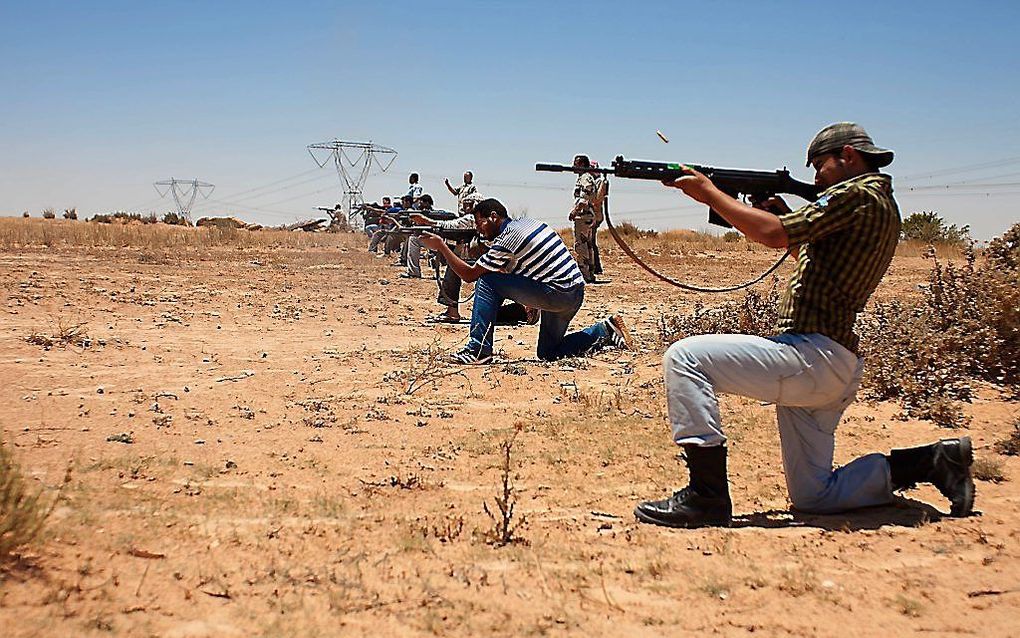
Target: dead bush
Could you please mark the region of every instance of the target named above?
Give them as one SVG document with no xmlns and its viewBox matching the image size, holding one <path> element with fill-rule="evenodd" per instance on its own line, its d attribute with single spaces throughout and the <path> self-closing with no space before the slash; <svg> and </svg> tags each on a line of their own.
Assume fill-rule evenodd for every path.
<svg viewBox="0 0 1020 638">
<path fill-rule="evenodd" d="M 714 307 L 705 307 L 700 302 L 696 305 L 693 313 L 689 315 L 681 315 L 659 316 L 659 331 L 662 342 L 667 345 L 681 338 L 701 334 L 747 334 L 761 336 L 768 336 L 775 333 L 780 298 L 778 278 L 773 278 L 769 289 L 763 293 L 753 290 L 747 291 L 742 299 L 725 303 Z"/>
<path fill-rule="evenodd" d="M 1012 456 L 1020 455 L 1020 417 L 1016 417 L 1013 422 L 1013 431 L 1005 438 L 995 443 L 994 450 L 998 453 L 1003 455 Z"/>
<path fill-rule="evenodd" d="M 42 217 L 45 219 L 55 219 L 56 215 L 54 208 L 47 208 L 42 211 Z"/>
<path fill-rule="evenodd" d="M 980 265 L 973 250 L 968 248 L 963 266 L 942 265 L 932 253 L 933 264 L 921 303 L 912 307 L 895 302 L 879 304 L 861 317 L 857 326 L 862 338 L 862 353 L 867 361 L 863 386 L 871 397 L 878 399 L 895 399 L 901 402 L 909 416 L 930 419 L 943 426 L 961 425 L 964 420 L 956 402 L 972 399 L 974 382 L 983 381 L 1005 386 L 1015 391 L 1020 380 L 1020 272 L 1001 266 L 990 255 Z"/>
<path fill-rule="evenodd" d="M 514 476 L 516 462 L 513 456 L 516 440 L 523 426 L 518 423 L 511 434 L 498 445 L 501 453 L 500 466 L 500 483 L 499 490 L 494 498 L 496 512 L 483 502 L 483 509 L 493 527 L 484 534 L 488 542 L 498 546 L 519 542 L 526 542 L 517 534 L 526 521 L 525 515 L 517 516 L 515 512 L 517 501 L 517 492 L 514 482 Z"/>
<path fill-rule="evenodd" d="M 36 331 L 32 332 L 25 340 L 32 345 L 38 345 L 48 350 L 54 347 L 63 347 L 74 346 L 86 349 L 92 345 L 92 339 L 88 336 L 87 326 L 85 322 L 65 324 L 60 318 L 57 322 L 57 329 L 55 334 L 51 335 Z"/>
<path fill-rule="evenodd" d="M 615 226 L 616 232 L 626 240 L 631 240 L 656 237 L 660 233 L 653 229 L 642 229 L 638 227 L 633 223 L 629 221 L 625 221 Z"/>
<path fill-rule="evenodd" d="M 1004 482 L 1008 480 L 1004 473 L 1002 461 L 997 458 L 991 457 L 976 458 L 971 468 L 971 472 L 974 479 L 987 482 L 998 483 Z"/>
</svg>

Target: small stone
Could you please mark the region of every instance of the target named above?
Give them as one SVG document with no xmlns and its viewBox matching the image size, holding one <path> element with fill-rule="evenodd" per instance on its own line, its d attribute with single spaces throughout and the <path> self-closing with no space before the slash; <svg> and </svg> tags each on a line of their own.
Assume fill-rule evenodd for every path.
<svg viewBox="0 0 1020 638">
<path fill-rule="evenodd" d="M 104 388 L 101 386 L 96 389 L 97 394 L 104 394 Z"/>
</svg>

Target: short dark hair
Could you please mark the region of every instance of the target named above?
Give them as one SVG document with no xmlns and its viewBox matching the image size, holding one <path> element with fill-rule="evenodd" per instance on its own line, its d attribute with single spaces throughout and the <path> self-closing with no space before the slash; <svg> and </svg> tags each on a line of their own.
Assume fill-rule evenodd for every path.
<svg viewBox="0 0 1020 638">
<path fill-rule="evenodd" d="M 409 178 L 411 182 L 416 183 L 419 181 L 419 175 L 416 173 L 411 173 L 409 177 Z"/>
<path fill-rule="evenodd" d="M 588 169 L 591 165 L 590 159 L 586 155 L 580 154 L 575 156 L 574 161 L 576 163 L 580 163 L 581 166 Z"/>
<path fill-rule="evenodd" d="M 419 202 L 426 203 L 431 206 L 434 205 L 434 201 L 431 195 L 427 194 L 423 194 L 419 199 Z"/>
<path fill-rule="evenodd" d="M 505 218 L 509 216 L 505 206 L 500 202 L 493 198 L 488 198 L 476 203 L 472 211 L 473 214 L 485 217 L 494 212 L 501 218 Z"/>
</svg>

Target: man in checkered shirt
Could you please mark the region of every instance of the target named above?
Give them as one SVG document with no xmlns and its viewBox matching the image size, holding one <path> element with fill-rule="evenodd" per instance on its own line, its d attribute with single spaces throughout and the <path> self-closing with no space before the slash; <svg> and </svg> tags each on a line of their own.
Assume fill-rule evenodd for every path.
<svg viewBox="0 0 1020 638">
<path fill-rule="evenodd" d="M 739 394 L 775 404 L 788 490 L 794 508 L 805 512 L 830 513 L 889 503 L 895 491 L 923 482 L 934 484 L 951 503 L 951 516 L 968 516 L 973 509 L 974 485 L 969 471 L 973 458 L 971 438 L 947 439 L 928 445 L 863 456 L 833 471 L 834 434 L 842 414 L 855 397 L 863 367 L 853 323 L 891 263 L 900 231 L 900 214 L 892 193 L 892 179 L 878 170 L 893 161 L 893 151 L 877 147 L 861 126 L 843 121 L 820 130 L 807 149 L 807 164 L 815 169 L 815 184 L 823 190 L 817 200 L 793 212 L 779 197 L 764 203 L 768 212 L 750 207 L 719 191 L 706 176 L 687 168 L 687 175 L 666 184 L 711 207 L 749 239 L 776 248 L 792 248 L 797 260 L 780 307 L 776 336 L 766 338 L 748 335 L 701 335 L 674 342 L 663 359 L 672 440 L 683 448 L 690 476 L 689 485 L 665 499 L 639 503 L 634 513 L 641 522 L 674 527 L 729 525 L 732 514 L 726 467 L 727 449 L 715 393 Z"/>
</svg>

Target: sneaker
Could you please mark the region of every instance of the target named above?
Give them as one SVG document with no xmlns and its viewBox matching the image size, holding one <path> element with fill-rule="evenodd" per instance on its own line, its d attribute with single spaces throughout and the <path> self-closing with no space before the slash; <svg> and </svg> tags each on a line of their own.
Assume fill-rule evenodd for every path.
<svg viewBox="0 0 1020 638">
<path fill-rule="evenodd" d="M 617 315 L 613 315 L 602 321 L 608 333 L 610 343 L 619 348 L 630 350 L 634 348 L 632 338 L 621 316 Z"/>
<path fill-rule="evenodd" d="M 487 355 L 481 355 L 468 347 L 454 354 L 450 355 L 450 362 L 463 365 L 483 365 L 491 363 L 493 357 L 491 353 Z"/>
</svg>

